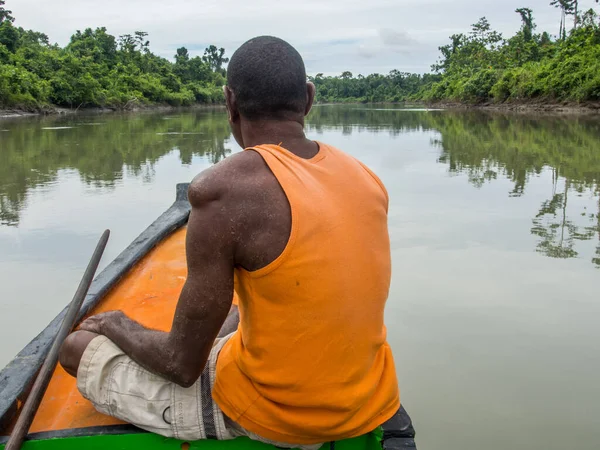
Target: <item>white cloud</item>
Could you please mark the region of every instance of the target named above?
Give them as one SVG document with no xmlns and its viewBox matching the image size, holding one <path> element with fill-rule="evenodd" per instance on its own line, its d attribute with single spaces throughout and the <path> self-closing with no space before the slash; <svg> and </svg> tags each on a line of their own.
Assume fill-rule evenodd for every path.
<svg viewBox="0 0 600 450">
<path fill-rule="evenodd" d="M 387 47 L 398 50 L 405 49 L 418 45 L 418 42 L 410 36 L 407 32 L 389 29 L 386 28 L 379 31 L 383 45 Z"/>
</svg>

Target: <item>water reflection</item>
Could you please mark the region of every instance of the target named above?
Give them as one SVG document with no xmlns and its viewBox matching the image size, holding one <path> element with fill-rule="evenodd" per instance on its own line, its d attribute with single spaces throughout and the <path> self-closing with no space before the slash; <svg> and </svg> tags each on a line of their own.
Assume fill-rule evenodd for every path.
<svg viewBox="0 0 600 450">
<path fill-rule="evenodd" d="M 592 262 L 600 268 L 600 123 L 593 117 L 547 117 L 460 112 L 373 108 L 350 105 L 348 106 L 317 106 L 310 115 L 307 127 L 312 135 L 334 130 L 348 136 L 358 132 L 389 133 L 392 137 L 409 132 L 435 131 L 430 145 L 439 151 L 438 162 L 447 166 L 450 174 L 464 174 L 472 186 L 479 188 L 498 179 L 509 179 L 514 187 L 506 194 L 511 197 L 525 196 L 531 180 L 551 172 L 547 198 L 542 201 L 528 231 L 537 238 L 537 251 L 553 258 L 571 258 L 579 256 L 583 245 L 593 245 Z M 182 165 L 190 165 L 193 156 L 206 156 L 213 164 L 230 153 L 225 144 L 230 134 L 226 116 L 221 110 L 202 110 L 182 113 L 62 117 L 3 122 L 0 138 L 0 225 L 16 226 L 28 194 L 33 189 L 57 182 L 61 170 L 75 170 L 87 185 L 111 189 L 126 174 L 151 182 L 154 176 L 153 165 L 167 153 L 177 148 Z M 595 207 L 591 208 L 588 202 L 572 201 L 581 197 L 593 199 Z"/>
<path fill-rule="evenodd" d="M 161 157 L 175 149 L 179 150 L 181 164 L 190 165 L 193 156 L 207 156 L 214 164 L 231 152 L 224 146 L 230 134 L 226 116 L 221 110 L 202 110 L 171 116 L 166 121 L 163 114 L 151 114 L 59 117 L 8 121 L 2 122 L 2 128 L 8 130 L 0 135 L 0 224 L 14 226 L 19 223 L 19 214 L 24 206 L 29 190 L 56 182 L 59 177 L 59 171 L 66 169 L 76 170 L 83 181 L 92 186 L 110 188 L 126 174 L 141 178 L 149 182 L 153 179 L 153 166 Z"/>
<path fill-rule="evenodd" d="M 589 245 L 595 245 L 595 255 L 591 261 L 600 268 L 600 123 L 595 117 L 539 116 L 512 115 L 480 112 L 424 111 L 372 108 L 323 106 L 316 108 L 310 116 L 309 129 L 318 133 L 331 129 L 342 129 L 343 134 L 366 131 L 388 132 L 392 135 L 416 131 L 437 131 L 440 137 L 432 139 L 431 145 L 440 150 L 439 162 L 447 165 L 450 174 L 465 174 L 472 185 L 477 188 L 501 178 L 510 180 L 514 187 L 506 194 L 512 198 L 526 195 L 527 185 L 533 177 L 538 177 L 546 171 L 551 171 L 552 177 L 548 198 L 541 203 L 538 213 L 533 217 L 530 232 L 538 238 L 536 251 L 554 258 L 573 258 L 580 254 L 579 247 L 587 241 Z M 593 198 L 596 206 L 593 210 L 580 202 L 573 204 L 569 201 L 572 196 Z"/>
<path fill-rule="evenodd" d="M 379 106 L 376 110 L 353 105 L 316 108 L 309 118 L 309 136 L 338 146 L 364 161 L 385 180 L 390 196 L 390 232 L 394 273 L 386 313 L 388 338 L 396 358 L 403 399 L 413 415 L 423 448 L 497 449 L 516 448 L 570 449 L 575 435 L 580 449 L 598 448 L 598 353 L 600 304 L 594 294 L 600 289 L 598 242 L 600 155 L 598 119 L 563 117 L 533 117 L 475 113 L 400 111 Z M 0 146 L 0 214 L 12 226 L 0 226 L 0 368 L 4 365 L 59 312 L 71 298 L 101 231 L 108 226 L 113 231 L 102 264 L 110 262 L 173 201 L 175 183 L 186 181 L 238 147 L 230 139 L 225 112 L 189 111 L 149 114 L 0 121 Z M 75 127 L 43 131 L 41 127 Z"/>
</svg>

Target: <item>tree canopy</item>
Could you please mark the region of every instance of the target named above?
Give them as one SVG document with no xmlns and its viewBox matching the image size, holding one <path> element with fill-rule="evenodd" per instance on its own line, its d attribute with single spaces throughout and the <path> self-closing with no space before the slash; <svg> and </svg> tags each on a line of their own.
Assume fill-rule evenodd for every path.
<svg viewBox="0 0 600 450">
<path fill-rule="evenodd" d="M 419 74 L 393 70 L 387 74 L 355 75 L 347 70 L 336 76 L 325 76 L 321 73 L 308 78 L 317 86 L 317 102 L 404 102 L 409 101 L 474 103 L 495 102 L 520 102 L 534 100 L 554 102 L 569 101 L 600 101 L 600 24 L 597 13 L 592 9 L 581 12 L 578 0 L 550 0 L 550 5 L 560 10 L 560 26 L 558 35 L 537 31 L 533 9 L 525 7 L 515 9 L 522 26 L 514 36 L 507 38 L 494 29 L 488 18 L 483 17 L 473 24 L 470 31 L 452 35 L 448 43 L 440 47 L 440 59 L 431 66 L 431 73 Z M 0 0 L 0 105 L 37 109 L 52 105 L 74 108 L 96 106 L 126 109 L 141 104 L 164 103 L 177 106 L 198 103 L 223 102 L 220 86 L 225 83 L 227 58 L 224 49 L 209 45 L 202 55 L 192 56 L 186 47 L 177 48 L 172 62 L 152 53 L 147 32 L 138 31 L 116 37 L 109 34 L 105 28 L 78 30 L 64 48 L 51 44 L 46 34 L 15 26 L 11 12 L 5 8 L 5 0 Z M 568 17 L 573 17 L 572 27 L 567 25 Z"/>
<path fill-rule="evenodd" d="M 138 105 L 161 103 L 177 106 L 198 103 L 213 103 L 222 101 L 220 87 L 224 82 L 225 50 L 212 45 L 207 48 L 203 56 L 190 57 L 189 52 L 183 47 L 177 50 L 174 63 L 152 53 L 147 32 L 140 31 L 116 37 L 108 33 L 106 28 L 77 30 L 64 48 L 51 44 L 45 34 L 15 26 L 11 12 L 4 8 L 5 0 L 0 0 L 0 106 L 17 106 L 23 108 L 39 109 L 49 105 L 74 108 L 95 106 L 117 108 L 128 108 Z"/>
<path fill-rule="evenodd" d="M 550 5 L 558 8 L 561 12 L 560 33 L 554 37 L 548 32 L 537 32 L 533 9 L 524 7 L 515 10 L 521 21 L 521 28 L 514 36 L 507 38 L 495 30 L 487 18 L 483 17 L 473 24 L 470 31 L 452 35 L 448 44 L 439 47 L 440 59 L 431 66 L 432 73 L 422 75 L 402 72 L 395 70 L 386 75 L 378 74 L 353 76 L 348 70 L 337 76 L 324 77 L 322 73 L 310 78 L 317 87 L 317 97 L 320 102 L 395 102 L 414 101 L 476 103 L 489 102 L 520 102 L 534 100 L 553 102 L 565 100 L 579 102 L 600 100 L 600 24 L 597 13 L 592 9 L 581 13 L 577 0 L 552 0 Z M 573 25 L 567 33 L 567 18 L 574 16 Z"/>
<path fill-rule="evenodd" d="M 533 12 L 530 8 L 520 8 L 516 10 L 522 20 L 522 26 L 515 36 L 506 39 L 492 30 L 487 21 L 483 19 L 472 27 L 471 33 L 451 36 L 451 43 L 440 48 L 442 57 L 432 68 L 442 79 L 423 90 L 416 97 L 428 101 L 453 101 L 470 103 L 538 100 L 551 101 L 600 101 L 600 24 L 596 12 L 592 9 L 577 15 L 571 30 L 567 33 L 566 18 L 577 11 L 578 3 L 574 0 L 553 0 L 551 4 L 561 10 L 560 33 L 554 40 L 548 32 L 535 33 L 536 27 Z"/>
</svg>

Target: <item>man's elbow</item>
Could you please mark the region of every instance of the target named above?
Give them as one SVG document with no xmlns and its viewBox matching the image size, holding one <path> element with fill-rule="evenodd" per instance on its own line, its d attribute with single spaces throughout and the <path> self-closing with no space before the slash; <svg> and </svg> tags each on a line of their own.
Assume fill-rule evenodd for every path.
<svg viewBox="0 0 600 450">
<path fill-rule="evenodd" d="M 166 373 L 168 380 L 184 388 L 188 388 L 194 385 L 200 377 L 208 361 L 212 345 L 207 347 L 201 346 L 195 346 L 167 352 L 169 362 L 166 367 Z M 170 349 L 178 348 L 174 345 L 169 345 Z"/>
<path fill-rule="evenodd" d="M 179 386 L 185 388 L 189 388 L 193 386 L 195 384 L 199 377 L 198 376 L 194 377 L 188 376 L 181 376 L 170 380 L 172 381 Z"/>
<path fill-rule="evenodd" d="M 172 369 L 169 379 L 174 383 L 184 388 L 188 388 L 192 386 L 197 382 L 201 375 L 204 369 L 206 363 L 199 367 L 188 367 L 181 365 L 173 371 Z"/>
</svg>

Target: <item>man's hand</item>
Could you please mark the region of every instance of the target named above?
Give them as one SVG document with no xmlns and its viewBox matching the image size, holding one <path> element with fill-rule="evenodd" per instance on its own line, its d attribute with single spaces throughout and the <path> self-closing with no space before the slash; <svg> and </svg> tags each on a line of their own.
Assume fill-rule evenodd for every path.
<svg viewBox="0 0 600 450">
<path fill-rule="evenodd" d="M 89 317 L 80 324 L 80 329 L 102 335 L 106 335 L 107 324 L 111 324 L 110 325 L 118 323 L 126 316 L 122 311 L 109 311 Z"/>
</svg>

